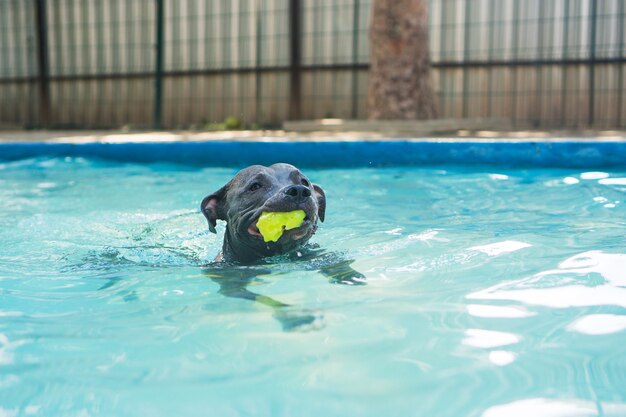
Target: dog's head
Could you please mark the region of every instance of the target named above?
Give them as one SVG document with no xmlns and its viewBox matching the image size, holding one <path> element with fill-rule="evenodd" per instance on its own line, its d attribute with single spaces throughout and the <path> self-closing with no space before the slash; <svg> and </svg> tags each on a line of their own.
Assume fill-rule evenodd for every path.
<svg viewBox="0 0 626 417">
<path fill-rule="evenodd" d="M 305 244 L 316 231 L 318 218 L 323 223 L 326 205 L 324 191 L 318 186 L 312 183 L 295 166 L 281 163 L 268 167 L 256 165 L 241 170 L 231 181 L 214 193 L 204 198 L 201 204 L 201 210 L 207 219 L 210 231 L 216 233 L 216 221 L 222 220 L 227 222 L 224 249 L 224 255 L 239 261 L 252 261 L 260 258 L 289 252 Z M 290 212 L 295 210 L 303 210 L 306 216 L 301 226 L 284 232 L 277 242 L 264 242 L 256 224 L 263 212 Z"/>
</svg>

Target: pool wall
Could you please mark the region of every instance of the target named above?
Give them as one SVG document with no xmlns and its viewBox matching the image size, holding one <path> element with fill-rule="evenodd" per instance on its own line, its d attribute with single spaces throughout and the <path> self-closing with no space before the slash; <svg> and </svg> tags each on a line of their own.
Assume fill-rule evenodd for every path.
<svg viewBox="0 0 626 417">
<path fill-rule="evenodd" d="M 125 162 L 148 163 L 162 162 L 217 167 L 243 166 L 253 164 L 270 164 L 276 162 L 287 162 L 303 167 L 319 168 L 346 167 L 414 166 L 456 164 L 461 165 L 484 165 L 508 167 L 558 167 L 569 168 L 626 167 L 626 140 L 589 140 L 430 140 L 336 141 L 291 142 L 279 141 L 223 141 L 123 143 L 86 143 L 82 144 L 38 142 L 0 144 L 0 160 L 9 161 L 37 157 L 74 157 L 97 158 Z"/>
</svg>

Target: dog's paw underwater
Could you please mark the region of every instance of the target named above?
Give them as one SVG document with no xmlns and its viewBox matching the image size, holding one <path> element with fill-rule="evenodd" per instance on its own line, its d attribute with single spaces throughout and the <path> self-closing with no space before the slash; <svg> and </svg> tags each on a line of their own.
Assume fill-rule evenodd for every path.
<svg viewBox="0 0 626 417">
<path fill-rule="evenodd" d="M 307 214 L 302 210 L 296 210 L 289 212 L 263 212 L 256 225 L 265 242 L 277 242 L 280 238 L 285 230 L 289 230 L 297 228 L 301 226 Z"/>
<path fill-rule="evenodd" d="M 290 332 L 306 332 L 320 330 L 325 327 L 324 315 L 320 310 L 297 309 L 287 307 L 276 310 L 274 316 L 281 324 L 283 331 Z"/>
</svg>

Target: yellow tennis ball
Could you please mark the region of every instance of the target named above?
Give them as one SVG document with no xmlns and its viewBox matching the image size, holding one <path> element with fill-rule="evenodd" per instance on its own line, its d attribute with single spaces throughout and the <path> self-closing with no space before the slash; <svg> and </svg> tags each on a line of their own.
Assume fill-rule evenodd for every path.
<svg viewBox="0 0 626 417">
<path fill-rule="evenodd" d="M 299 227 L 303 222 L 306 215 L 302 209 L 289 212 L 263 212 L 256 225 L 264 239 L 265 243 L 270 241 L 277 242 L 285 230 L 289 230 Z"/>
</svg>

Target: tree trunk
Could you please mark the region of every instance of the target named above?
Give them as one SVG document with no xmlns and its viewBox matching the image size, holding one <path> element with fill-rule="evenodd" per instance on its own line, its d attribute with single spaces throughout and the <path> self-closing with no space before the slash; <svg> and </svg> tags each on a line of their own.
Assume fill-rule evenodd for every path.
<svg viewBox="0 0 626 417">
<path fill-rule="evenodd" d="M 372 18 L 370 29 L 370 48 L 371 52 L 369 78 L 368 111 L 370 119 L 428 119 L 437 117 L 435 98 L 431 77 L 429 52 L 427 0 L 374 0 Z"/>
</svg>

